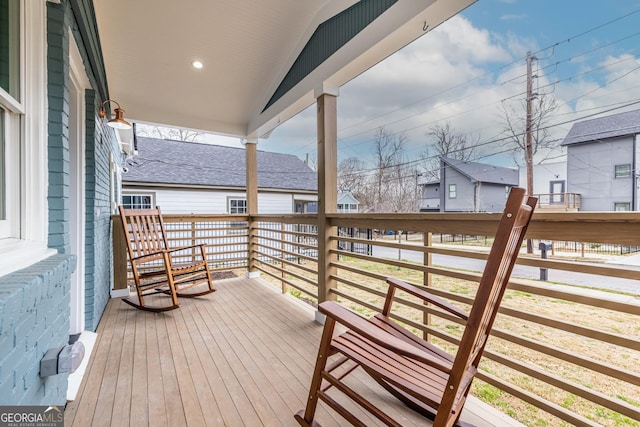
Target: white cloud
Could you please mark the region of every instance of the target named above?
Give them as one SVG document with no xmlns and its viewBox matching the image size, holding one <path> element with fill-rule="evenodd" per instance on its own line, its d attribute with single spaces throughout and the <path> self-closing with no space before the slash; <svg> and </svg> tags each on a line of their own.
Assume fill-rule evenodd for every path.
<svg viewBox="0 0 640 427">
<path fill-rule="evenodd" d="M 496 139 L 503 135 L 504 117 L 500 107 L 506 103 L 518 104 L 524 101 L 526 85 L 525 53 L 529 50 L 537 51 L 535 40 L 512 34 L 498 34 L 476 27 L 462 16 L 456 16 L 344 86 L 338 99 L 339 156 L 369 157 L 372 138 L 377 128 L 382 125 L 392 132 L 406 132 L 414 155 L 423 150 L 426 143 L 425 132 L 436 123 L 449 121 L 452 127 L 482 141 Z M 583 64 L 560 72 L 554 67 L 537 70 L 536 85 L 541 91 L 555 97 L 559 106 L 554 121 L 558 123 L 582 117 L 608 105 L 618 105 L 632 99 L 637 90 L 628 90 L 640 85 L 640 70 L 633 69 L 640 66 L 640 61 L 628 55 L 606 57 L 598 64 Z M 310 108 L 274 131 L 270 138 L 260 148 L 297 154 L 301 157 L 316 150 L 316 123 L 315 108 Z M 551 129 L 555 138 L 563 139 L 572 124 L 564 124 Z M 497 142 L 486 148 L 497 152 L 504 150 L 504 142 Z M 579 74 L 600 67 L 605 67 L 597 72 Z"/>
</svg>

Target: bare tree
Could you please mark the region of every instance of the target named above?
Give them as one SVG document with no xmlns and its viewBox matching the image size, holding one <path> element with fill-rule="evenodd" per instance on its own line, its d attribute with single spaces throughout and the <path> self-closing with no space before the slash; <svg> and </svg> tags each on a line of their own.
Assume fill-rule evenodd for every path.
<svg viewBox="0 0 640 427">
<path fill-rule="evenodd" d="M 548 125 L 553 112 L 557 109 L 557 104 L 554 98 L 543 94 L 534 97 L 529 95 L 526 100 L 520 102 L 518 108 L 503 105 L 503 110 L 505 123 L 504 132 L 508 137 L 513 147 L 512 152 L 514 160 L 518 165 L 526 165 L 527 171 L 527 192 L 532 195 L 534 191 L 533 186 L 534 179 L 533 174 L 533 163 L 541 163 L 548 158 L 557 146 L 557 142 L 551 135 Z M 533 243 L 532 239 L 527 239 L 527 253 L 533 253 Z M 531 92 L 529 79 L 528 93 Z"/>
<path fill-rule="evenodd" d="M 136 132 L 139 136 L 180 141 L 191 142 L 199 142 L 204 133 L 191 130 L 150 125 L 137 124 L 136 128 Z"/>
<path fill-rule="evenodd" d="M 479 153 L 479 148 L 477 147 L 478 139 L 472 141 L 469 136 L 452 128 L 447 121 L 444 125 L 437 124 L 429 129 L 426 134 L 433 142 L 432 144 L 438 154 L 444 156 L 460 160 L 468 161 L 478 157 Z"/>
<path fill-rule="evenodd" d="M 402 163 L 393 167 L 391 175 L 387 183 L 388 190 L 386 204 L 388 211 L 395 212 L 416 212 L 418 209 L 418 203 L 417 182 L 418 172 L 416 166 L 407 166 Z"/>
<path fill-rule="evenodd" d="M 374 166 L 373 173 L 370 179 L 368 197 L 371 201 L 370 207 L 376 212 L 415 212 L 417 208 L 417 172 L 414 167 L 409 167 L 405 161 L 405 146 L 407 139 L 406 133 L 394 134 L 381 127 L 376 133 L 373 150 L 374 160 Z"/>
<path fill-rule="evenodd" d="M 366 172 L 366 166 L 364 162 L 356 157 L 350 157 L 341 161 L 338 166 L 338 189 L 351 192 L 361 203 L 365 203 L 365 199 L 367 198 L 367 192 L 368 182 Z"/>
<path fill-rule="evenodd" d="M 531 151 L 533 162 L 538 164 L 543 162 L 549 158 L 557 147 L 557 142 L 552 136 L 549 130 L 549 126 L 550 120 L 553 114 L 558 107 L 554 98 L 544 94 L 539 96 L 532 102 L 531 111 Z M 527 106 L 525 100 L 514 106 L 503 105 L 502 110 L 504 117 L 504 132 L 511 142 L 514 161 L 519 165 L 525 165 L 525 153 L 527 146 Z"/>
<path fill-rule="evenodd" d="M 482 150 L 478 148 L 479 136 L 472 139 L 470 136 L 451 127 L 450 123 L 448 121 L 443 125 L 437 124 L 429 129 L 425 134 L 430 141 L 421 156 L 425 159 L 423 167 L 425 171 L 424 176 L 431 179 L 437 179 L 439 176 L 439 171 L 440 165 L 439 156 L 443 156 L 464 161 L 469 161 L 477 158 L 483 154 Z"/>
</svg>

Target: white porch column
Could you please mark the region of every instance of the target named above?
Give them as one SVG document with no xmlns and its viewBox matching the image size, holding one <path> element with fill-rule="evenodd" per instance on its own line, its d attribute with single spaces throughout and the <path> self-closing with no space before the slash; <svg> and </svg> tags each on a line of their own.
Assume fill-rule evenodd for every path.
<svg viewBox="0 0 640 427">
<path fill-rule="evenodd" d="M 249 216 L 248 227 L 249 231 L 248 242 L 248 265 L 247 278 L 254 278 L 259 277 L 259 272 L 255 266 L 254 253 L 257 248 L 257 233 L 256 228 L 258 224 L 253 218 L 258 212 L 258 189 L 257 156 L 257 139 L 249 139 L 245 141 L 246 157 L 246 190 L 247 212 Z"/>
<path fill-rule="evenodd" d="M 330 93 L 324 92 L 316 94 L 317 104 L 318 172 L 318 299 L 320 303 L 326 300 L 335 300 L 335 295 L 330 293 L 330 289 L 336 288 L 336 281 L 330 277 L 336 274 L 336 268 L 331 266 L 331 263 L 336 261 L 337 256 L 329 252 L 337 247 L 337 241 L 331 240 L 331 236 L 337 235 L 337 227 L 331 225 L 326 214 L 337 213 L 337 91 Z"/>
</svg>

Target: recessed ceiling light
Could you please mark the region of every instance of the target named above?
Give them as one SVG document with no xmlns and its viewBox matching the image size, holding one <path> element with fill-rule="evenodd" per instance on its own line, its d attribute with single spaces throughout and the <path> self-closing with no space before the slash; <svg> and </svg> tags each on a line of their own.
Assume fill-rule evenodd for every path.
<svg viewBox="0 0 640 427">
<path fill-rule="evenodd" d="M 192 66 L 197 69 L 202 69 L 204 65 L 203 64 L 202 62 L 196 60 L 192 62 Z"/>
</svg>

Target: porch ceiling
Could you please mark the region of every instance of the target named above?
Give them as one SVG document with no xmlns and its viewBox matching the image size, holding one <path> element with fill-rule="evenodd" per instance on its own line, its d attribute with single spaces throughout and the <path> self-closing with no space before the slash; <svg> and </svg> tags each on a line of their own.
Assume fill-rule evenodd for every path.
<svg viewBox="0 0 640 427">
<path fill-rule="evenodd" d="M 315 102 L 314 92 L 332 91 L 426 32 L 422 29 L 426 24 L 430 30 L 476 0 L 419 0 L 408 2 L 397 1 L 303 78 L 267 109 L 265 107 L 296 59 L 319 25 L 357 3 L 353 0 L 236 0 L 232 1 L 194 0 L 172 1 L 142 0 L 93 0 L 107 77 L 110 98 L 119 102 L 126 111 L 126 117 L 138 121 L 171 125 L 242 137 L 265 137 L 275 127 Z M 202 70 L 195 70 L 191 64 L 195 59 L 205 64 Z"/>
</svg>

